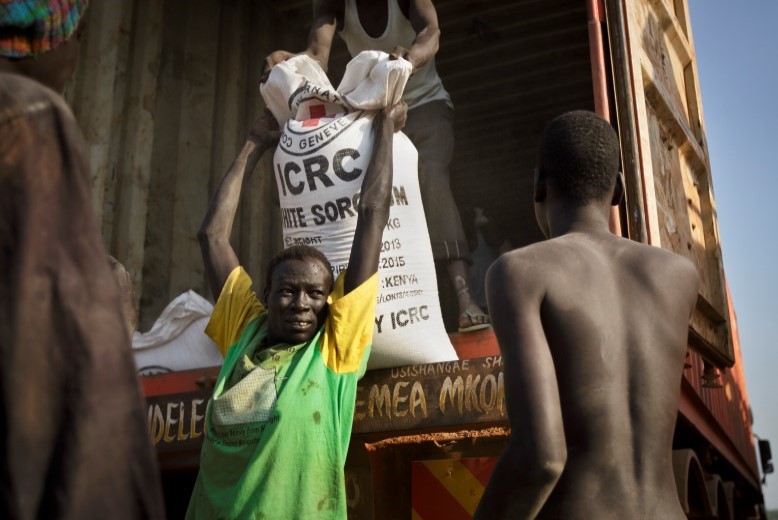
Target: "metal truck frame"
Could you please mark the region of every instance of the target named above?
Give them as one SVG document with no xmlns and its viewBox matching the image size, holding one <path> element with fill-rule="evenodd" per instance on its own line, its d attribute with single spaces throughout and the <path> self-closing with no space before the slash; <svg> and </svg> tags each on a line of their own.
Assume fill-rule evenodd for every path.
<svg viewBox="0 0 778 520">
<path fill-rule="evenodd" d="M 713 186 L 687 0 L 436 0 L 443 38 L 436 64 L 456 107 L 456 149 L 451 178 L 461 209 L 484 207 L 503 238 L 516 247 L 541 239 L 530 208 L 536 140 L 547 121 L 567 109 L 589 108 L 612 122 L 620 137 L 628 197 L 612 216 L 612 231 L 634 240 L 673 250 L 694 260 L 703 283 L 689 330 L 689 352 L 674 442 L 674 465 L 680 500 L 690 518 L 764 518 L 764 511 L 735 316 L 723 271 Z M 112 254 L 122 261 L 133 276 L 144 329 L 174 296 L 190 288 L 207 295 L 195 232 L 213 188 L 262 103 L 255 86 L 262 58 L 273 49 L 302 49 L 310 20 L 310 0 L 274 2 L 192 0 L 183 11 L 175 1 L 132 0 L 91 5 L 81 68 L 67 95 L 87 138 L 93 170 L 93 201 Z M 507 440 L 501 361 L 494 336 L 489 331 L 451 336 L 461 359 L 446 363 L 370 371 L 361 382 L 347 474 L 351 518 L 432 518 L 431 503 L 451 517 L 470 517 L 492 459 L 500 454 Z M 148 403 L 149 430 L 160 457 L 170 516 L 178 517 L 185 508 L 198 463 L 206 405 L 218 367 L 141 378 Z M 263 160 L 246 194 L 258 203 L 241 207 L 234 245 L 256 281 L 279 246 L 281 226 L 270 163 Z M 335 44 L 330 73 L 336 78 L 348 58 L 344 46 Z M 440 279 L 442 302 L 451 301 L 453 294 Z M 438 502 L 433 493 L 448 493 L 448 502 Z"/>
</svg>

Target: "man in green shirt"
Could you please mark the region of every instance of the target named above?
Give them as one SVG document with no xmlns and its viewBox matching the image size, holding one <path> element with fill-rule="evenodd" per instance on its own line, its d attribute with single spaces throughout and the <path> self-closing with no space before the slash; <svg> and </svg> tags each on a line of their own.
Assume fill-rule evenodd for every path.
<svg viewBox="0 0 778 520">
<path fill-rule="evenodd" d="M 372 158 L 363 180 L 357 222 L 348 268 L 334 282 L 330 265 L 317 249 L 299 245 L 285 250 L 270 263 L 265 292 L 266 307 L 259 302 L 229 240 L 244 178 L 252 171 L 264 151 L 274 146 L 280 133 L 271 129 L 272 116 L 265 116 L 255 124 L 244 147 L 218 187 L 199 234 L 207 274 L 214 293 L 220 295 L 206 330 L 226 355 L 206 416 L 206 436 L 201 455 L 201 466 L 186 518 L 346 518 L 346 506 L 343 470 L 350 438 L 358 379 L 364 372 L 372 337 L 378 281 L 377 272 L 382 235 L 388 221 L 392 179 L 392 134 L 404 125 L 406 108 L 403 102 L 376 115 L 376 140 Z"/>
</svg>

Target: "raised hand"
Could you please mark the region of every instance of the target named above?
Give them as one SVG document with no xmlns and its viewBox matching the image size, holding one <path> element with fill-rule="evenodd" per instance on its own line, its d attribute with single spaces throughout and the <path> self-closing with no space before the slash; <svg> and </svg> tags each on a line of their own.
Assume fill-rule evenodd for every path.
<svg viewBox="0 0 778 520">
<path fill-rule="evenodd" d="M 392 51 L 389 55 L 391 60 L 396 60 L 401 58 L 408 59 L 408 51 L 405 47 L 397 45 Z"/>
<path fill-rule="evenodd" d="M 260 83 L 264 83 L 268 79 L 271 69 L 277 64 L 296 56 L 296 54 L 283 50 L 277 50 L 268 55 L 265 59 L 263 72 L 260 78 Z"/>
<path fill-rule="evenodd" d="M 393 131 L 398 132 L 405 126 L 407 118 L 407 103 L 401 100 L 401 101 L 394 105 L 382 109 L 381 116 L 391 120 L 393 124 Z"/>
<path fill-rule="evenodd" d="M 280 137 L 281 132 L 274 116 L 266 109 L 263 115 L 254 122 L 246 138 L 256 144 L 258 149 L 263 151 L 276 145 Z"/>
</svg>

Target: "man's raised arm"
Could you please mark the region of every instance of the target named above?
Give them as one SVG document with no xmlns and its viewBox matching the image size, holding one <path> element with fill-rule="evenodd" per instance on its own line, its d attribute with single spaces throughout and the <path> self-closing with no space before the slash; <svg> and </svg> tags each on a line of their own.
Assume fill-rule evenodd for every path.
<svg viewBox="0 0 778 520">
<path fill-rule="evenodd" d="M 402 57 L 411 62 L 414 71 L 425 64 L 436 55 L 439 48 L 440 31 L 436 11 L 431 0 L 411 0 L 409 7 L 409 18 L 413 28 L 416 33 L 416 37 L 407 52 L 401 47 L 396 47 L 391 55 L 394 59 Z"/>
<path fill-rule="evenodd" d="M 329 57 L 335 33 L 338 28 L 338 21 L 342 22 L 343 18 L 344 0 L 315 0 L 313 7 L 313 23 L 309 35 L 307 48 L 305 53 L 312 58 L 317 61 L 324 71 L 327 72 Z"/>
<path fill-rule="evenodd" d="M 405 102 L 401 102 L 396 105 L 383 109 L 376 117 L 374 122 L 376 135 L 373 153 L 364 178 L 359 199 L 358 218 L 349 260 L 349 265 L 344 284 L 344 293 L 347 294 L 367 280 L 377 271 L 383 232 L 388 222 L 392 188 L 393 170 L 392 156 L 393 146 L 393 133 L 400 130 L 405 124 L 407 106 Z"/>
<path fill-rule="evenodd" d="M 499 258 L 487 272 L 487 296 L 492 323 L 501 349 L 505 378 L 505 399 L 511 427 L 511 434 L 508 446 L 495 468 L 476 512 L 475 519 L 535 518 L 559 479 L 565 464 L 567 455 L 555 369 L 541 320 L 541 310 L 544 294 L 535 274 L 526 268 L 526 262 L 510 254 Z"/>
<path fill-rule="evenodd" d="M 322 69 L 327 72 L 330 52 L 335 33 L 343 19 L 343 0 L 314 0 L 313 7 L 313 23 L 309 35 L 307 48 L 301 54 L 306 54 L 319 63 Z M 265 80 L 269 75 L 271 69 L 277 64 L 298 54 L 284 50 L 277 50 L 268 55 L 265 59 L 265 66 L 261 81 Z"/>
<path fill-rule="evenodd" d="M 214 298 L 218 298 L 224 284 L 232 270 L 239 265 L 237 256 L 229 241 L 232 227 L 240 198 L 243 182 L 254 169 L 259 159 L 267 149 L 272 148 L 279 139 L 280 133 L 272 115 L 267 113 L 255 122 L 247 137 L 245 144 L 223 178 L 214 194 L 198 235 L 207 276 Z"/>
</svg>

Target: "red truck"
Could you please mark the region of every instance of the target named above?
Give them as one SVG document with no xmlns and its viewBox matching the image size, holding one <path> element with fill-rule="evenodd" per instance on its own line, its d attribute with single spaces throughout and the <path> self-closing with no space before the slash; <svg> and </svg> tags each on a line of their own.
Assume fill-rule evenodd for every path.
<svg viewBox="0 0 778 520">
<path fill-rule="evenodd" d="M 515 248 L 542 239 L 532 212 L 532 183 L 537 141 L 543 126 L 556 115 L 571 109 L 593 109 L 614 124 L 620 137 L 628 197 L 612 218 L 613 232 L 687 256 L 697 265 L 703 283 L 689 329 L 689 349 L 674 441 L 674 468 L 680 500 L 690 518 L 764 518 L 763 498 L 735 317 L 723 270 L 711 173 L 687 0 L 436 0 L 442 35 L 436 66 L 455 104 L 457 145 L 452 168 L 452 184 L 461 210 L 484 208 L 498 240 Z M 89 142 L 94 170 L 93 193 L 107 243 L 132 274 L 139 300 L 142 327 L 147 327 L 171 298 L 188 289 L 208 294 L 195 234 L 215 181 L 228 165 L 252 118 L 263 106 L 255 86 L 263 56 L 278 48 L 300 49 L 306 41 L 311 9 L 309 0 L 270 2 L 193 0 L 181 11 L 173 1 L 131 0 L 118 9 L 103 2 L 92 5 L 82 59 L 97 66 L 82 68 L 68 96 Z M 346 468 L 350 518 L 469 518 L 507 438 L 501 358 L 492 332 L 451 335 L 461 360 L 370 371 L 360 383 L 351 452 Z M 197 471 L 206 405 L 218 366 L 141 378 L 148 403 L 149 430 L 159 455 L 170 518 L 182 516 Z M 270 163 L 265 159 L 252 179 L 248 192 L 254 203 L 241 208 L 234 245 L 255 281 L 280 245 L 280 218 Z M 329 74 L 336 79 L 348 57 L 345 47 L 337 40 Z M 441 299 L 446 309 L 454 294 L 440 278 Z M 768 444 L 761 449 L 764 471 L 771 469 Z"/>
</svg>

